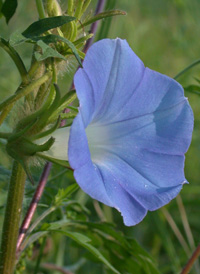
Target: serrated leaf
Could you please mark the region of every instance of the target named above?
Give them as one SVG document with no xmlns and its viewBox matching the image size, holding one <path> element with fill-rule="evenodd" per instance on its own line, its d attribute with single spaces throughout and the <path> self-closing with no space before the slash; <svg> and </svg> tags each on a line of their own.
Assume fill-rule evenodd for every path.
<svg viewBox="0 0 200 274">
<path fill-rule="evenodd" d="M 61 203 L 62 205 L 62 201 L 63 203 L 66 199 L 67 198 L 79 188 L 78 184 L 75 183 L 69 186 L 65 189 L 59 189 L 57 195 L 55 196 L 53 204 L 56 206 L 60 205 Z"/>
<path fill-rule="evenodd" d="M 7 24 L 9 21 L 15 13 L 17 6 L 18 5 L 17 0 L 5 0 L 5 2 L 3 4 L 1 11 L 4 16 L 5 16 Z"/>
<path fill-rule="evenodd" d="M 59 27 L 76 19 L 75 17 L 67 16 L 54 16 L 56 17 L 52 17 L 41 19 L 31 24 L 31 25 L 21 34 L 27 38 L 30 38 L 38 36 L 51 29 Z"/>
<path fill-rule="evenodd" d="M 37 43 L 37 45 L 41 47 L 42 51 L 42 54 L 38 53 L 40 52 L 35 52 L 35 57 L 37 61 L 41 61 L 51 57 L 57 58 L 65 60 L 67 59 L 57 51 L 46 44 L 41 40 L 40 39 Z"/>
<path fill-rule="evenodd" d="M 69 47 L 76 58 L 80 65 L 81 67 L 82 65 L 81 60 L 77 50 L 73 43 L 71 42 L 67 39 L 63 37 L 56 35 L 50 34 L 52 35 L 49 35 L 41 37 L 36 37 L 32 40 L 36 40 L 39 39 L 43 41 L 44 43 L 48 44 L 53 43 L 57 43 L 55 42 L 61 41 L 65 43 Z"/>
<path fill-rule="evenodd" d="M 91 240 L 91 239 L 84 235 L 80 233 L 74 232 L 65 231 L 61 231 L 57 230 L 59 231 L 55 231 L 63 234 L 69 237 L 76 242 L 88 250 L 102 262 L 111 270 L 115 273 L 120 274 L 120 273 L 117 269 L 113 267 L 109 261 L 101 254 L 101 252 L 92 245 L 90 244 Z"/>
</svg>

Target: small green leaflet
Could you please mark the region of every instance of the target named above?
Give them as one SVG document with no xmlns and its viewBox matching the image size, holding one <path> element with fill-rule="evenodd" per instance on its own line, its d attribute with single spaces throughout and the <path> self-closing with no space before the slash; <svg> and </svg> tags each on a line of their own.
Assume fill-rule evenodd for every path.
<svg viewBox="0 0 200 274">
<path fill-rule="evenodd" d="M 57 195 L 55 196 L 53 204 L 56 206 L 59 206 L 60 205 L 79 188 L 78 184 L 76 183 L 73 184 L 69 186 L 65 189 L 59 189 Z"/>
<path fill-rule="evenodd" d="M 41 40 L 40 39 L 37 43 L 37 45 L 41 47 L 42 51 L 42 54 L 38 53 L 40 52 L 35 52 L 35 57 L 37 61 L 41 61 L 46 59 L 50 57 L 59 58 L 65 60 L 67 59 L 57 51 L 52 48 L 45 43 Z"/>
<path fill-rule="evenodd" d="M 48 45 L 48 44 L 55 43 L 59 41 L 63 41 L 71 50 L 81 67 L 82 65 L 81 60 L 76 48 L 73 43 L 66 39 L 66 38 L 56 35 L 52 35 L 52 34 L 44 36 L 39 36 L 28 38 L 27 38 L 22 34 L 18 31 L 11 35 L 9 42 L 11 46 L 16 46 L 22 43 L 27 42 L 33 43 L 37 42 L 38 45 L 42 48 L 43 52 L 42 56 L 38 53 L 36 53 L 36 59 L 39 61 L 43 60 L 49 57 L 61 58 L 62 59 L 66 60 L 65 57 L 49 46 Z"/>
<path fill-rule="evenodd" d="M 59 27 L 76 19 L 75 17 L 67 16 L 54 16 L 56 17 L 52 17 L 41 19 L 31 24 L 31 25 L 21 34 L 27 38 L 30 38 L 38 36 L 51 29 Z"/>
<path fill-rule="evenodd" d="M 66 39 L 66 38 L 56 35 L 51 34 L 46 36 L 40 37 L 36 37 L 32 39 L 35 40 L 39 39 L 43 41 L 43 42 L 47 44 L 54 43 L 59 42 L 57 41 L 62 41 L 67 44 L 69 48 L 70 48 L 77 60 L 81 67 L 82 65 L 81 60 L 76 48 L 73 43 Z"/>
<path fill-rule="evenodd" d="M 18 5 L 17 0 L 5 0 L 5 1 L 2 6 L 1 13 L 5 16 L 7 24 L 9 21 L 15 13 L 17 6 Z"/>
<path fill-rule="evenodd" d="M 13 47 L 23 43 L 27 41 L 31 41 L 31 39 L 29 38 L 24 37 L 18 29 L 16 32 L 12 33 L 9 40 L 9 44 Z"/>
</svg>

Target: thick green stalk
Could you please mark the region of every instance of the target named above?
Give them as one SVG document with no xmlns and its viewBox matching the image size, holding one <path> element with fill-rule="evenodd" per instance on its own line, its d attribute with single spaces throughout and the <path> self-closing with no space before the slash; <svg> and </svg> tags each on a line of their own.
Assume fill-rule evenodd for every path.
<svg viewBox="0 0 200 274">
<path fill-rule="evenodd" d="M 26 174 L 22 167 L 18 162 L 14 161 L 13 166 L 8 193 L 6 208 L 3 229 L 1 245 L 0 262 L 0 274 L 12 274 L 14 270 L 15 262 L 16 256 L 15 258 L 17 240 L 19 232 L 20 216 L 21 216 L 23 196 L 24 196 L 24 190 L 26 178 Z"/>
<path fill-rule="evenodd" d="M 31 92 L 35 89 L 39 87 L 48 80 L 51 76 L 51 72 L 47 72 L 47 73 L 43 75 L 43 76 L 38 79 L 34 81 L 24 88 L 18 90 L 15 94 L 11 96 L 0 104 L 0 111 L 1 111 L 5 108 L 11 104 L 15 103 L 18 100 L 24 96 L 28 95 Z"/>
<path fill-rule="evenodd" d="M 9 43 L 9 42 L 2 38 L 0 38 L 0 47 L 2 47 L 10 56 L 14 62 L 21 76 L 22 81 L 25 85 L 28 82 L 27 73 L 25 66 L 22 60 L 19 55 L 15 50 Z"/>
</svg>

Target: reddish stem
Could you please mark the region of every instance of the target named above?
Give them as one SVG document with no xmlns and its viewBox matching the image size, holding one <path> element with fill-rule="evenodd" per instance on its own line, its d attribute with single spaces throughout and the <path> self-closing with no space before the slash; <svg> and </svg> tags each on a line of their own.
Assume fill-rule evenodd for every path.
<svg viewBox="0 0 200 274">
<path fill-rule="evenodd" d="M 45 166 L 39 182 L 35 193 L 33 197 L 27 213 L 24 219 L 19 232 L 19 235 L 17 243 L 17 254 L 20 250 L 20 247 L 22 242 L 26 235 L 26 233 L 30 225 L 32 219 L 37 207 L 39 201 L 43 193 L 51 168 L 52 164 L 48 162 Z"/>
<path fill-rule="evenodd" d="M 97 14 L 103 11 L 104 5 L 106 1 L 107 0 L 99 0 L 95 11 L 95 14 Z M 83 51 L 84 52 L 86 53 L 89 48 L 92 44 L 94 39 L 94 34 L 93 37 L 88 40 L 87 41 Z M 94 22 L 91 26 L 90 34 L 91 33 L 95 34 L 96 33 L 99 22 L 100 21 L 98 21 Z"/>
<path fill-rule="evenodd" d="M 189 273 L 190 270 L 199 256 L 200 256 L 200 244 L 199 244 L 189 260 L 184 268 L 181 273 L 181 274 L 185 274 Z"/>
<path fill-rule="evenodd" d="M 20 247 L 26 235 L 26 233 L 30 225 L 32 219 L 37 207 L 37 205 L 41 197 L 45 187 L 51 168 L 52 164 L 48 162 L 45 166 L 42 174 L 37 188 L 35 193 L 28 210 L 22 224 L 20 229 L 19 234 L 17 245 L 17 255 L 20 250 Z M 106 0 L 99 0 L 96 9 L 95 14 L 100 13 L 103 9 Z M 90 32 L 95 34 L 98 26 L 99 21 L 97 21 L 92 24 Z M 93 41 L 94 35 L 92 38 L 88 40 L 85 46 L 83 51 L 86 53 L 88 49 L 91 45 Z"/>
</svg>

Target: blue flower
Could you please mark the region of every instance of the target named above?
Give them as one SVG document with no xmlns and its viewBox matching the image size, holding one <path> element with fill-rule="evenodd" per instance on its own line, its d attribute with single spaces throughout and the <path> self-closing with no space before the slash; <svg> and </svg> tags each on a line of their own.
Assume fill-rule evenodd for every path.
<svg viewBox="0 0 200 274">
<path fill-rule="evenodd" d="M 75 75 L 74 80 L 78 98 L 80 102 L 79 112 L 71 127 L 69 139 L 68 158 L 71 166 L 74 170 L 74 177 L 82 189 L 93 198 L 109 206 L 116 208 L 122 214 L 125 225 L 130 226 L 137 224 L 144 218 L 148 210 L 153 211 L 161 207 L 177 196 L 186 180 L 184 174 L 184 166 L 185 154 L 190 144 L 193 127 L 193 114 L 190 106 L 184 95 L 182 87 L 173 79 L 147 68 L 131 49 L 125 40 L 116 39 L 116 40 L 105 39 L 94 44 L 87 53 L 83 65 Z"/>
</svg>

